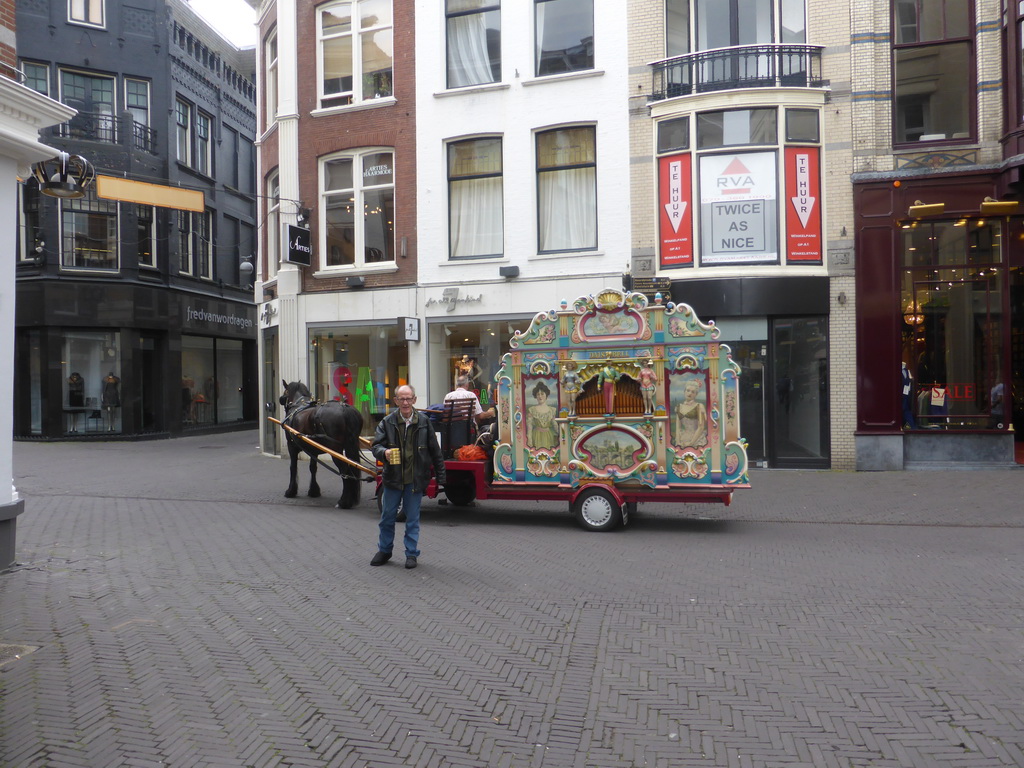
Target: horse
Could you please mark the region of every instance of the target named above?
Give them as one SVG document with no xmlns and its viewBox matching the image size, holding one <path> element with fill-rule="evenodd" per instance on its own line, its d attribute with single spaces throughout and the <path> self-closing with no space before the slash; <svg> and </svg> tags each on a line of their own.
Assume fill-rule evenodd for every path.
<svg viewBox="0 0 1024 768">
<path fill-rule="evenodd" d="M 330 401 L 322 404 L 314 401 L 308 388 L 301 382 L 284 382 L 284 393 L 279 400 L 285 411 L 285 417 L 282 423 L 313 439 L 326 447 L 343 454 L 351 461 L 360 462 L 359 438 L 363 423 L 362 415 L 357 409 L 345 403 Z M 299 453 L 304 452 L 310 456 L 310 480 L 308 496 L 315 499 L 321 495 L 316 476 L 320 451 L 285 429 L 286 440 L 290 459 L 290 481 L 284 497 L 293 498 L 298 494 L 297 465 Z M 343 480 L 343 491 L 335 507 L 347 510 L 358 504 L 360 497 L 360 477 L 355 469 L 336 458 L 332 457 Z"/>
</svg>

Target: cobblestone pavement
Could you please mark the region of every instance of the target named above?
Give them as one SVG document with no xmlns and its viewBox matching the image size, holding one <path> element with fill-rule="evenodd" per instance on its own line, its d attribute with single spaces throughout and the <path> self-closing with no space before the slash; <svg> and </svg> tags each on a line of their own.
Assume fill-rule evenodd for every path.
<svg viewBox="0 0 1024 768">
<path fill-rule="evenodd" d="M 355 510 L 333 509 L 341 481 L 321 471 L 324 498 L 284 500 L 287 465 L 257 452 L 255 431 L 139 443 L 16 443 L 15 480 L 27 503 L 18 527 L 18 566 L 0 578 L 0 768 L 209 767 L 501 767 L 562 768 L 870 766 L 874 768 L 1024 766 L 1024 471 L 872 473 L 757 471 L 730 507 L 641 505 L 628 530 L 606 534 L 582 532 L 560 505 L 482 502 L 467 511 L 425 502 L 420 568 L 369 567 L 376 536 L 376 509 L 368 492 Z"/>
</svg>

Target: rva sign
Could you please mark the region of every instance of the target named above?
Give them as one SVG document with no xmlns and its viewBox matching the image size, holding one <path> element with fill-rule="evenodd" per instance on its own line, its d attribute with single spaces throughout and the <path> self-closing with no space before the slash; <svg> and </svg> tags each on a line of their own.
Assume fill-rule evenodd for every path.
<svg viewBox="0 0 1024 768">
<path fill-rule="evenodd" d="M 731 264 L 776 262 L 778 258 L 777 229 L 777 166 L 775 152 L 752 152 L 704 156 L 700 158 L 700 215 L 702 248 L 701 263 L 706 264 Z"/>
<path fill-rule="evenodd" d="M 312 254 L 311 235 L 310 231 L 304 228 L 289 224 L 284 224 L 282 236 L 283 250 L 283 261 L 304 266 L 311 266 L 312 260 Z"/>
</svg>

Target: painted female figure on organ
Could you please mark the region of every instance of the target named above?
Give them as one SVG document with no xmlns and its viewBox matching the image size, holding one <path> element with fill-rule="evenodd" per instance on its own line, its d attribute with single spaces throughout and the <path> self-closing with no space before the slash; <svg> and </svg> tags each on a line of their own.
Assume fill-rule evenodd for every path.
<svg viewBox="0 0 1024 768">
<path fill-rule="evenodd" d="M 706 405 L 702 396 L 702 382 L 698 379 L 694 378 L 686 380 L 683 389 L 683 399 L 677 403 L 674 410 L 675 418 L 675 444 L 681 447 L 699 448 L 707 444 L 707 426 Z"/>
<path fill-rule="evenodd" d="M 557 426 L 555 421 L 556 411 L 547 401 L 550 394 L 550 388 L 543 382 L 538 382 L 531 392 L 536 403 L 527 408 L 528 443 L 531 447 L 536 449 L 540 448 L 549 449 L 556 447 L 558 443 Z"/>
</svg>

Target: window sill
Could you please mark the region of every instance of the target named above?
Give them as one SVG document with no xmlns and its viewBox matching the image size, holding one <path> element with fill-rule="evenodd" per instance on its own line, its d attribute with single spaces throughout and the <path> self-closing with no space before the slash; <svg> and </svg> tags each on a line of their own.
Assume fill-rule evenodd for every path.
<svg viewBox="0 0 1024 768">
<path fill-rule="evenodd" d="M 433 93 L 434 98 L 442 98 L 451 97 L 468 94 L 474 94 L 495 91 L 508 90 L 511 86 L 507 83 L 500 82 L 458 87 L 438 92 Z"/>
<path fill-rule="evenodd" d="M 605 251 L 598 249 L 580 249 L 582 250 L 565 251 L 554 253 L 538 253 L 528 257 L 528 261 L 543 261 L 572 258 L 572 259 L 585 258 L 595 258 L 605 256 Z"/>
<path fill-rule="evenodd" d="M 340 278 L 354 276 L 360 276 L 395 273 L 399 269 L 397 263 L 390 263 L 382 266 L 354 266 L 326 268 L 322 268 L 315 271 L 311 274 L 315 278 Z"/>
<path fill-rule="evenodd" d="M 393 97 L 384 97 L 348 105 L 339 106 L 314 109 L 309 114 L 313 117 L 320 117 L 329 116 L 378 108 L 396 104 L 397 100 Z"/>
<path fill-rule="evenodd" d="M 602 70 L 584 70 L 584 71 L 564 73 L 533 78 L 525 79 L 521 82 L 524 87 L 544 84 L 545 83 L 555 82 L 604 76 L 605 72 Z"/>
</svg>

